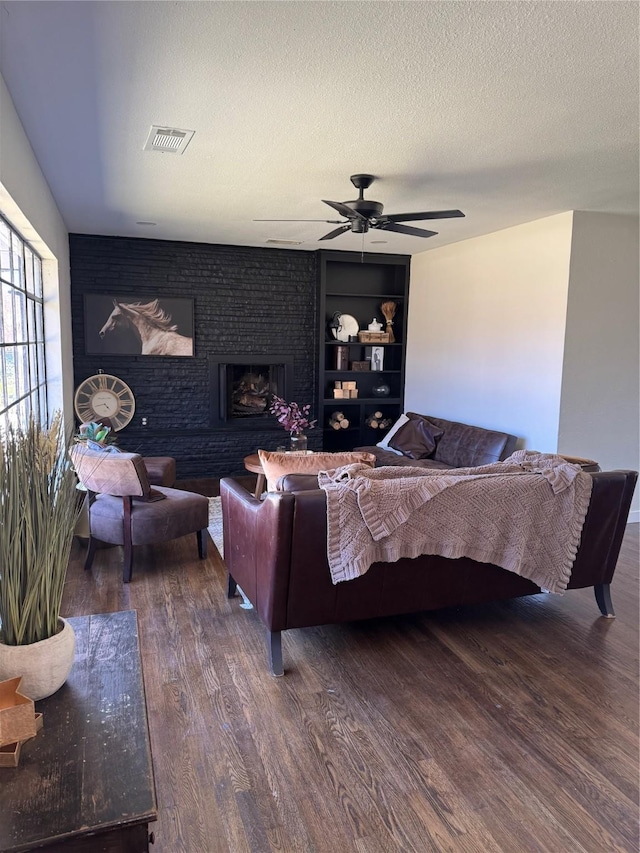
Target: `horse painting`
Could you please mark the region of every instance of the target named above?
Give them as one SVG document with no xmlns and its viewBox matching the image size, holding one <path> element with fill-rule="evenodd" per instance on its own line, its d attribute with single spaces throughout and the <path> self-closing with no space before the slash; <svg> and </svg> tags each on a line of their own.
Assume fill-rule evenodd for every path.
<svg viewBox="0 0 640 853">
<path fill-rule="evenodd" d="M 104 339 L 108 334 L 124 327 L 132 329 L 141 340 L 141 355 L 186 356 L 193 356 L 193 339 L 178 333 L 171 316 L 160 305 L 157 299 L 147 303 L 124 303 L 113 299 L 114 308 L 99 333 L 99 338 Z"/>
</svg>

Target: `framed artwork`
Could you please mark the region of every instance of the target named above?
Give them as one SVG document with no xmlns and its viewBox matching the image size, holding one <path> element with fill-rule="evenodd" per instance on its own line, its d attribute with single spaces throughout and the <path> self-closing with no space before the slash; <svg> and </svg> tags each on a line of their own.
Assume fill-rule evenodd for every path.
<svg viewBox="0 0 640 853">
<path fill-rule="evenodd" d="M 159 298 L 86 294 L 84 300 L 85 348 L 87 354 L 134 355 L 177 357 L 194 357 L 194 300 L 190 298 Z"/>
<path fill-rule="evenodd" d="M 371 370 L 375 371 L 379 371 L 383 370 L 384 366 L 384 346 L 371 346 Z"/>
</svg>

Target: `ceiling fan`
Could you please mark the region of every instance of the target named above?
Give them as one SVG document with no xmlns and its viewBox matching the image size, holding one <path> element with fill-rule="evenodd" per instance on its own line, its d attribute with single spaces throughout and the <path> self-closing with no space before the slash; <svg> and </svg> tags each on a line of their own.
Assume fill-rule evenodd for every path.
<svg viewBox="0 0 640 853">
<path fill-rule="evenodd" d="M 323 240 L 332 239 L 348 231 L 364 234 L 371 229 L 378 229 L 412 236 L 431 237 L 439 232 L 404 225 L 399 223 L 411 221 L 464 217 L 464 213 L 459 210 L 448 210 L 383 215 L 383 203 L 364 198 L 364 191 L 375 181 L 375 176 L 367 174 L 355 174 L 350 177 L 351 182 L 359 191 L 358 198 L 350 201 L 338 202 L 323 199 L 321 200 L 342 215 L 347 220 L 293 220 L 289 219 L 269 220 L 253 220 L 257 221 L 294 221 L 325 222 L 340 226 L 318 239 Z"/>
</svg>

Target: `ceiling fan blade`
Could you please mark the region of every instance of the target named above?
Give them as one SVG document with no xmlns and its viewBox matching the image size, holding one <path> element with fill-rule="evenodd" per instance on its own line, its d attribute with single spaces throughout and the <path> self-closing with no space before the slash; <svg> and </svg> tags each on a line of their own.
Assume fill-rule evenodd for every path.
<svg viewBox="0 0 640 853">
<path fill-rule="evenodd" d="M 393 222 L 398 222 L 413 221 L 435 219 L 453 218 L 464 217 L 465 215 L 461 210 L 444 210 L 442 211 L 418 212 L 413 213 L 384 215 L 384 219 Z"/>
<path fill-rule="evenodd" d="M 439 232 L 432 231 L 403 225 L 392 222 L 387 222 L 372 226 L 374 228 L 394 232 L 411 236 L 427 237 L 434 236 Z"/>
<path fill-rule="evenodd" d="M 342 220 L 333 220 L 311 219 L 255 219 L 251 221 L 276 222 L 324 222 L 328 224 L 342 224 Z"/>
<path fill-rule="evenodd" d="M 332 231 L 318 239 L 321 240 L 327 240 L 332 239 L 347 231 L 351 229 L 350 222 Z"/>
<path fill-rule="evenodd" d="M 333 208 L 343 216 L 352 219 L 359 219 L 365 221 L 366 217 L 346 205 L 342 203 L 322 199 L 323 203 L 327 204 Z"/>
</svg>

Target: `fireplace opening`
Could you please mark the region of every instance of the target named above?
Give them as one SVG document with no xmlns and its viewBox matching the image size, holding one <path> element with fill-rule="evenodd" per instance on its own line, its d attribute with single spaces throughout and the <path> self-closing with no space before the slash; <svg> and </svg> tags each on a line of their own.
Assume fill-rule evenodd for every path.
<svg viewBox="0 0 640 853">
<path fill-rule="evenodd" d="M 288 398 L 291 385 L 292 359 L 284 356 L 251 357 L 239 356 L 226 356 L 223 358 L 210 357 L 210 367 L 212 424 L 241 426 L 251 424 L 266 426 L 262 421 L 274 418 L 268 411 L 273 395 Z"/>
<path fill-rule="evenodd" d="M 229 377 L 227 384 L 230 396 L 227 406 L 230 411 L 231 418 L 242 417 L 252 417 L 264 414 L 269 407 L 272 396 L 279 395 L 277 376 L 277 365 L 243 365 L 231 364 L 226 367 L 229 372 Z"/>
</svg>

